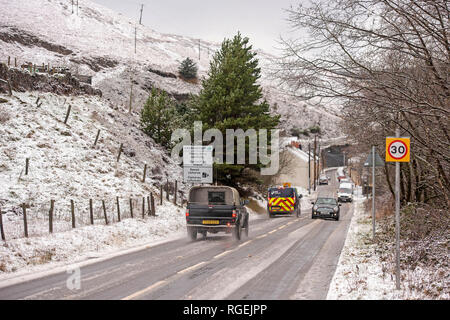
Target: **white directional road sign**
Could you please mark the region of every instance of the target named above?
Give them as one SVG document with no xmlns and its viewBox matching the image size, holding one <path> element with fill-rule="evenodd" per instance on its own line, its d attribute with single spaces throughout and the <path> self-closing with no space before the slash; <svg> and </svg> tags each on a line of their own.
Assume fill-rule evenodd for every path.
<svg viewBox="0 0 450 320">
<path fill-rule="evenodd" d="M 184 175 L 184 181 L 188 183 L 193 183 L 195 184 L 200 183 L 213 183 L 213 170 L 212 166 L 208 167 L 196 166 L 185 166 L 183 171 Z"/>
<path fill-rule="evenodd" d="M 183 146 L 183 172 L 184 182 L 196 184 L 201 183 L 213 183 L 213 167 L 212 146 L 190 146 Z"/>
<path fill-rule="evenodd" d="M 187 146 L 183 146 L 183 165 L 212 165 L 213 161 L 212 154 L 213 146 L 198 146 L 194 145 L 194 146 L 189 145 Z"/>
</svg>

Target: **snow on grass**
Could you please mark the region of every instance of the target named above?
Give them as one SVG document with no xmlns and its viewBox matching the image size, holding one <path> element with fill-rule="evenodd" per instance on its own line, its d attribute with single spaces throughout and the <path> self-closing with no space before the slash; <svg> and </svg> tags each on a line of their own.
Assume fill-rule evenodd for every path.
<svg viewBox="0 0 450 320">
<path fill-rule="evenodd" d="M 102 98 L 89 96 L 65 97 L 49 93 L 15 92 L 13 97 L 1 96 L 0 111 L 3 116 L 0 125 L 0 198 L 6 241 L 0 248 L 0 272 L 10 272 L 34 264 L 43 264 L 50 261 L 68 261 L 79 256 L 82 252 L 125 247 L 131 244 L 163 238 L 184 226 L 184 214 L 180 208 L 168 203 L 157 207 L 156 213 L 159 217 L 152 217 L 142 220 L 142 199 L 153 193 L 156 197 L 155 202 L 159 204 L 159 183 L 168 181 L 181 180 L 181 168 L 171 160 L 169 156 L 149 138 L 141 133 L 134 115 L 113 108 Z M 55 200 L 53 235 L 49 235 L 49 208 L 51 199 Z M 21 204 L 25 203 L 27 210 L 29 239 L 25 239 Z M 72 231 L 70 200 L 75 204 L 76 229 Z M 93 199 L 94 226 L 90 226 L 89 199 Z M 118 222 L 115 197 L 119 197 L 122 221 Z M 109 225 L 105 227 L 102 199 L 105 203 Z M 148 165 L 146 183 L 142 182 L 144 162 Z M 132 197 L 134 219 L 130 219 L 129 201 Z M 68 121 L 63 124 L 69 103 L 72 107 Z M 25 175 L 25 158 L 30 158 L 29 173 Z M 123 151 L 118 164 L 117 157 L 120 143 L 123 143 Z M 98 129 L 102 130 L 97 145 L 93 146 Z M 187 190 L 183 183 L 178 183 L 179 190 Z M 40 107 L 35 104 L 38 97 L 42 103 Z M 148 214 L 148 205 L 146 201 L 144 214 Z"/>
<path fill-rule="evenodd" d="M 11 278 L 13 272 L 21 274 L 45 270 L 71 263 L 75 263 L 114 252 L 119 252 L 127 248 L 145 244 L 151 244 L 166 238 L 176 236 L 182 237 L 185 232 L 185 222 L 184 209 L 166 202 L 163 206 L 157 206 L 157 217 L 126 219 L 111 225 L 100 225 L 86 226 L 69 231 L 34 237 L 9 240 L 0 246 L 0 279 Z"/>
<path fill-rule="evenodd" d="M 331 282 L 327 298 L 333 300 L 354 300 L 358 299 L 367 300 L 424 299 L 430 299 L 426 286 L 442 286 L 448 273 L 444 270 L 431 270 L 419 267 L 414 270 L 401 269 L 401 290 L 396 290 L 394 267 L 393 256 L 386 260 L 386 256 L 372 240 L 372 227 L 371 214 L 364 211 L 364 200 L 360 195 L 354 198 L 354 214 L 348 232 L 347 238 L 342 251 L 335 274 Z M 450 294 L 447 286 L 447 290 L 443 290 L 439 299 L 450 299 Z M 435 282 L 440 277 L 440 283 Z M 442 274 L 437 278 L 436 274 Z"/>
</svg>

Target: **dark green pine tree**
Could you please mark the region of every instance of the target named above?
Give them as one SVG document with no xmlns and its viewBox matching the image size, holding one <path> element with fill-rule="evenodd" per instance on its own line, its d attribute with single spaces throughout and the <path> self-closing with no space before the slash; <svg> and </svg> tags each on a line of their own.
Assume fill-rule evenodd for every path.
<svg viewBox="0 0 450 320">
<path fill-rule="evenodd" d="M 202 81 L 202 89 L 193 106 L 198 120 L 202 121 L 204 130 L 211 128 L 216 128 L 220 130 L 225 138 L 226 129 L 241 129 L 246 130 L 252 128 L 257 131 L 264 128 L 269 131 L 277 126 L 279 122 L 279 116 L 273 116 L 269 114 L 270 107 L 267 101 L 263 99 L 262 90 L 257 81 L 260 77 L 261 70 L 258 66 L 258 60 L 247 37 L 243 38 L 239 32 L 234 38 L 224 40 L 219 51 L 214 55 L 207 78 Z M 240 175 L 245 167 L 257 168 L 261 167 L 248 165 L 248 145 L 247 145 L 245 165 L 231 165 L 227 164 L 217 165 L 219 180 L 229 183 L 233 183 L 236 177 Z"/>
<path fill-rule="evenodd" d="M 198 68 L 194 61 L 188 57 L 184 60 L 181 63 L 178 71 L 181 76 L 186 79 L 193 79 L 197 78 L 197 74 Z"/>
<path fill-rule="evenodd" d="M 165 91 L 160 92 L 154 87 L 141 112 L 140 122 L 142 131 L 153 138 L 155 142 L 167 148 L 171 148 L 171 137 L 172 131 L 177 125 L 176 111 L 173 102 Z"/>
</svg>

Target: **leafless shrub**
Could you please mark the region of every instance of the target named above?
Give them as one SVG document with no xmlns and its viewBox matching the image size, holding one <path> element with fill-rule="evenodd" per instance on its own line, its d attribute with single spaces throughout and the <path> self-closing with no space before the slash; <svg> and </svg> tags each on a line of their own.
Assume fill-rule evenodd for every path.
<svg viewBox="0 0 450 320">
<path fill-rule="evenodd" d="M 5 110 L 0 110 L 0 123 L 3 124 L 10 120 L 11 116 L 9 112 Z"/>
<path fill-rule="evenodd" d="M 342 105 L 346 131 L 359 145 L 359 150 L 368 151 L 371 145 L 384 146 L 384 137 L 394 134 L 395 128 L 401 128 L 401 134 L 412 137 L 412 161 L 401 165 L 402 203 L 415 202 L 434 203 L 440 206 L 450 207 L 450 122 L 448 118 L 450 113 L 450 68 L 449 9 L 447 1 L 379 0 L 354 0 L 320 1 L 316 0 L 307 5 L 289 9 L 289 20 L 294 28 L 307 29 L 309 37 L 291 40 L 282 39 L 286 52 L 274 73 L 293 94 L 311 102 L 331 101 Z M 393 194 L 392 169 L 388 164 L 385 169 L 386 183 Z"/>
</svg>

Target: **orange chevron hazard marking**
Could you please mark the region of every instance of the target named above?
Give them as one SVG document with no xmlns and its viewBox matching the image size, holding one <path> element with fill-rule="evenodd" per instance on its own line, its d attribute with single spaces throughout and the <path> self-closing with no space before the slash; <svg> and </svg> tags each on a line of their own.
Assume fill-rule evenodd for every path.
<svg viewBox="0 0 450 320">
<path fill-rule="evenodd" d="M 269 198 L 269 206 L 278 206 L 280 207 L 280 211 L 292 211 L 294 206 L 294 202 L 295 202 L 294 198 L 284 198 L 278 197 L 280 198 Z"/>
</svg>

